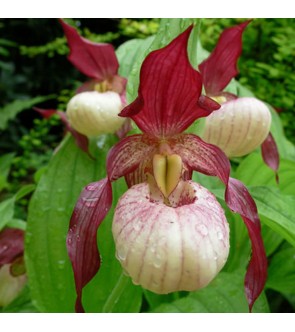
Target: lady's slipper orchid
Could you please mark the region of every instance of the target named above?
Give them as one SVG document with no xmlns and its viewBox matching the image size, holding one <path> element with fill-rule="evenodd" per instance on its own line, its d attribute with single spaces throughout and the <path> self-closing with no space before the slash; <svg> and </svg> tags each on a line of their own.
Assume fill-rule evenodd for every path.
<svg viewBox="0 0 295 332">
<path fill-rule="evenodd" d="M 158 293 L 166 293 L 179 290 L 195 290 L 205 286 L 213 279 L 223 266 L 227 258 L 229 247 L 229 229 L 223 211 L 216 199 L 208 190 L 190 180 L 194 170 L 207 175 L 219 177 L 226 186 L 225 201 L 231 210 L 240 214 L 246 224 L 252 244 L 252 254 L 245 280 L 245 289 L 250 309 L 263 289 L 266 278 L 267 263 L 260 231 L 260 223 L 255 203 L 245 187 L 241 182 L 230 177 L 230 162 L 219 148 L 205 142 L 196 135 L 183 133 L 196 119 L 207 116 L 213 111 L 219 108 L 219 104 L 205 96 L 201 96 L 202 84 L 200 73 L 193 69 L 188 59 L 187 45 L 192 27 L 190 27 L 165 47 L 152 52 L 145 59 L 141 68 L 138 95 L 135 101 L 123 109 L 120 115 L 133 119 L 143 133 L 126 137 L 119 142 L 110 150 L 107 160 L 107 178 L 90 184 L 84 188 L 73 211 L 67 241 L 68 252 L 73 266 L 77 295 L 76 310 L 83 312 L 82 299 L 82 288 L 93 278 L 100 266 L 100 256 L 98 251 L 96 238 L 97 230 L 112 204 L 112 193 L 111 182 L 124 176 L 130 189 L 120 199 L 116 208 L 113 224 L 113 233 L 116 245 L 117 256 L 126 272 L 130 275 L 134 282 Z"/>
<path fill-rule="evenodd" d="M 55 114 L 57 114 L 65 125 L 67 130 L 72 134 L 75 139 L 77 146 L 88 154 L 88 138 L 94 136 L 107 133 L 116 133 L 120 138 L 125 136 L 130 129 L 129 122 L 118 116 L 119 113 L 126 104 L 126 79 L 118 75 L 119 64 L 115 52 L 114 48 L 111 44 L 101 43 L 94 43 L 80 36 L 77 30 L 60 19 L 59 21 L 62 26 L 70 48 L 69 61 L 82 73 L 91 79 L 85 83 L 77 90 L 77 94 L 69 101 L 67 108 L 66 113 L 51 109 L 47 110 L 35 108 L 43 117 L 48 118 Z"/>
<path fill-rule="evenodd" d="M 126 79 L 118 75 L 119 64 L 112 44 L 94 43 L 80 36 L 76 29 L 67 24 L 63 20 L 59 20 L 62 26 L 70 47 L 69 61 L 82 73 L 92 79 L 84 84 L 77 90 L 78 94 L 72 98 L 68 104 L 66 113 L 71 126 L 80 133 L 88 137 L 95 136 L 105 133 L 114 133 L 121 128 L 125 120 L 118 115 L 126 103 L 125 95 Z"/>
<path fill-rule="evenodd" d="M 0 232 L 0 306 L 6 306 L 16 298 L 23 288 L 26 282 L 26 277 L 24 269 L 23 255 L 24 247 L 24 233 L 22 230 L 10 228 L 6 228 Z"/>
<path fill-rule="evenodd" d="M 237 66 L 237 62 L 242 50 L 242 35 L 250 20 L 238 25 L 227 29 L 223 31 L 215 48 L 207 59 L 200 64 L 199 69 L 202 75 L 206 94 L 217 101 L 221 104 L 221 108 L 206 118 L 204 130 L 201 136 L 206 142 L 216 145 L 222 149 L 228 157 L 234 157 L 243 156 L 253 151 L 261 145 L 263 158 L 266 164 L 277 173 L 279 162 L 279 158 L 277 148 L 274 140 L 270 132 L 271 116 L 269 109 L 263 102 L 251 97 L 243 98 L 239 98 L 229 93 L 223 91 L 228 84 L 238 73 Z"/>
</svg>

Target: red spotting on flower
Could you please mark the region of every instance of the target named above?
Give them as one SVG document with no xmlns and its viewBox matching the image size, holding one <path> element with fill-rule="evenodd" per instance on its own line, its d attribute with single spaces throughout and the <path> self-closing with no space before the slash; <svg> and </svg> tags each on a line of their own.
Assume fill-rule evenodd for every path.
<svg viewBox="0 0 295 332">
<path fill-rule="evenodd" d="M 68 58 L 71 63 L 81 72 L 87 76 L 101 81 L 105 80 L 116 75 L 118 71 L 119 65 L 115 52 L 114 48 L 111 44 L 101 43 L 94 43 L 80 36 L 76 30 L 76 29 L 64 22 L 63 20 L 59 19 L 60 24 L 61 24 L 67 39 L 68 43 L 70 47 L 70 54 Z"/>
<path fill-rule="evenodd" d="M 220 95 L 224 88 L 229 84 L 230 80 L 238 74 L 237 63 L 242 51 L 242 35 L 244 30 L 251 21 L 249 20 L 239 25 L 225 29 L 222 33 L 215 48 L 212 52 L 210 56 L 199 65 L 199 69 L 202 76 L 205 89 L 207 95 L 212 96 Z"/>
<path fill-rule="evenodd" d="M 23 254 L 24 248 L 24 231 L 19 229 L 10 228 L 6 228 L 0 232 L 0 269 L 2 265 L 7 264 L 13 263 L 14 260 Z"/>
<path fill-rule="evenodd" d="M 138 94 L 138 98 L 121 112 L 121 116 L 130 116 L 145 133 L 124 138 L 111 149 L 107 158 L 107 179 L 102 180 L 85 187 L 74 210 L 71 220 L 67 244 L 74 271 L 77 293 L 77 300 L 76 309 L 83 312 L 82 299 L 82 289 L 85 285 L 96 273 L 100 264 L 100 260 L 96 250 L 96 241 L 97 229 L 110 207 L 111 197 L 111 189 L 110 182 L 124 176 L 129 187 L 136 184 L 148 181 L 151 193 L 150 198 L 152 202 L 153 189 L 157 187 L 157 193 L 164 198 L 164 204 L 171 198 L 173 202 L 172 208 L 182 205 L 190 205 L 190 200 L 185 200 L 186 196 L 180 195 L 180 201 L 176 203 L 177 197 L 174 193 L 176 187 L 183 182 L 189 187 L 187 180 L 191 177 L 193 171 L 197 171 L 207 175 L 218 176 L 226 186 L 225 200 L 230 209 L 241 215 L 248 229 L 252 245 L 252 256 L 245 279 L 246 294 L 250 309 L 262 290 L 266 280 L 266 259 L 260 231 L 260 224 L 255 203 L 242 183 L 229 177 L 230 171 L 230 162 L 223 152 L 216 146 L 206 143 L 196 135 L 183 133 L 193 121 L 201 117 L 208 115 L 217 108 L 216 103 L 201 96 L 202 83 L 200 74 L 190 66 L 187 54 L 187 43 L 192 28 L 191 26 L 167 46 L 149 54 L 143 63 L 140 75 L 140 84 Z M 75 240 L 74 234 L 80 235 L 79 241 Z M 86 234 L 82 234 L 82 230 L 86 230 Z"/>
<path fill-rule="evenodd" d="M 271 133 L 269 133 L 269 134 L 261 146 L 262 156 L 265 163 L 275 172 L 276 178 L 277 183 L 279 183 L 278 171 L 279 167 L 279 154 L 278 150 L 277 145 Z"/>
</svg>

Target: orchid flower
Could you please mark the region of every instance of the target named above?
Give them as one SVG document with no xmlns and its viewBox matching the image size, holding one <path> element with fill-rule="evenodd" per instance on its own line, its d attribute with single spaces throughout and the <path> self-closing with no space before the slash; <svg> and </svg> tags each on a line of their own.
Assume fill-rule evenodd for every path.
<svg viewBox="0 0 295 332">
<path fill-rule="evenodd" d="M 205 96 L 201 96 L 202 82 L 200 73 L 191 66 L 187 53 L 187 45 L 192 25 L 164 48 L 151 52 L 143 62 L 140 73 L 140 82 L 137 98 L 122 110 L 119 116 L 131 118 L 143 133 L 125 137 L 110 149 L 106 162 L 107 174 L 106 178 L 88 185 L 83 189 L 72 214 L 67 240 L 67 247 L 74 273 L 77 294 L 76 311 L 83 312 L 82 299 L 82 288 L 92 279 L 99 269 L 101 262 L 96 240 L 97 230 L 112 205 L 112 182 L 124 176 L 129 188 L 120 199 L 115 210 L 112 230 L 116 246 L 117 257 L 126 273 L 130 275 L 134 283 L 161 294 L 181 290 L 196 290 L 206 286 L 218 273 L 226 262 L 229 249 L 229 231 L 223 210 L 214 196 L 205 188 L 191 180 L 193 171 L 220 178 L 225 186 L 225 201 L 231 210 L 240 214 L 247 227 L 252 245 L 252 255 L 245 278 L 245 290 L 250 309 L 263 289 L 266 279 L 267 262 L 260 230 L 260 223 L 255 203 L 244 185 L 239 181 L 230 177 L 230 162 L 221 149 L 205 142 L 196 135 L 183 132 L 196 120 L 207 116 L 220 107 L 218 103 Z"/>
<path fill-rule="evenodd" d="M 24 267 L 23 255 L 24 249 L 24 233 L 22 230 L 11 228 L 6 228 L 0 232 L 0 307 L 7 305 L 14 300 L 23 288 L 26 282 L 26 277 Z"/>
<path fill-rule="evenodd" d="M 217 145 L 225 152 L 228 157 L 234 157 L 243 156 L 251 152 L 261 145 L 262 154 L 264 161 L 269 167 L 275 171 L 277 180 L 278 181 L 277 171 L 279 166 L 279 157 L 277 147 L 273 137 L 270 132 L 271 120 L 271 115 L 267 106 L 261 101 L 255 98 L 251 97 L 238 98 L 232 94 L 224 91 L 225 88 L 234 77 L 238 74 L 237 63 L 239 57 L 242 51 L 242 35 L 250 20 L 238 25 L 227 29 L 222 32 L 216 46 L 209 57 L 198 66 L 203 78 L 203 82 L 206 94 L 221 104 L 221 108 L 209 116 L 206 120 L 204 130 L 201 136 L 205 141 Z"/>
<path fill-rule="evenodd" d="M 59 21 L 62 27 L 68 42 L 70 49 L 70 53 L 68 59 L 79 71 L 90 79 L 77 90 L 77 94 L 68 102 L 66 113 L 54 110 L 44 110 L 39 108 L 35 108 L 41 115 L 47 118 L 55 114 L 59 115 L 66 128 L 74 137 L 78 146 L 83 150 L 88 153 L 88 138 L 108 133 L 116 133 L 121 138 L 130 130 L 129 122 L 117 115 L 126 104 L 126 84 L 127 80 L 118 74 L 119 65 L 114 48 L 111 44 L 103 43 L 94 43 L 80 36 L 76 29 L 60 19 Z"/>
</svg>

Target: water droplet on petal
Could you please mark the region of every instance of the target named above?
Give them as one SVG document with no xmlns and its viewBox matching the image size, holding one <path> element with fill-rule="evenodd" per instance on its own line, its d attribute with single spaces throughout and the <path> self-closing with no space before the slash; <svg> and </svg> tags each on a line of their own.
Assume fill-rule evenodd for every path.
<svg viewBox="0 0 295 332">
<path fill-rule="evenodd" d="M 140 230 L 141 227 L 140 226 L 138 223 L 135 223 L 133 226 L 134 231 L 136 231 L 136 232 Z"/>
<path fill-rule="evenodd" d="M 163 256 L 159 254 L 157 254 L 154 259 L 153 264 L 154 267 L 156 268 L 160 268 L 162 266 L 163 262 Z"/>
<path fill-rule="evenodd" d="M 96 188 L 96 186 L 92 185 L 88 185 L 87 187 L 86 185 L 86 189 L 90 191 L 94 191 Z"/>
<path fill-rule="evenodd" d="M 224 237 L 222 232 L 218 231 L 217 234 L 217 238 L 220 240 L 222 240 Z"/>
<path fill-rule="evenodd" d="M 120 245 L 120 247 L 119 245 L 116 252 L 116 256 L 119 261 L 125 261 L 127 256 L 127 249 L 124 245 Z"/>
<path fill-rule="evenodd" d="M 208 235 L 208 229 L 206 225 L 202 224 L 198 225 L 197 224 L 196 229 L 197 231 L 201 233 L 200 234 L 204 236 Z"/>
</svg>

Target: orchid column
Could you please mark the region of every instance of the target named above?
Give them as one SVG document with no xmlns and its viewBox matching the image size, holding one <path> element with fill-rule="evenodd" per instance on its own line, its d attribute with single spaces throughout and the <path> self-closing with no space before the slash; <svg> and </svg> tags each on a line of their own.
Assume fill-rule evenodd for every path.
<svg viewBox="0 0 295 332">
<path fill-rule="evenodd" d="M 67 241 L 68 252 L 73 266 L 77 294 L 76 311 L 83 311 L 82 300 L 82 289 L 98 271 L 101 262 L 96 241 L 97 229 L 112 205 L 112 191 L 111 182 L 121 177 L 125 177 L 129 189 L 118 202 L 113 223 L 113 233 L 117 248 L 117 256 L 123 267 L 131 276 L 134 282 L 159 293 L 166 293 L 178 290 L 195 290 L 208 284 L 216 275 L 224 265 L 228 252 L 228 226 L 221 207 L 214 196 L 206 189 L 191 181 L 192 172 L 196 171 L 207 175 L 219 177 L 226 187 L 225 200 L 231 210 L 240 214 L 247 226 L 252 245 L 252 254 L 245 280 L 245 288 L 250 310 L 265 285 L 267 264 L 260 229 L 260 223 L 255 203 L 243 184 L 237 180 L 230 178 L 230 163 L 226 156 L 218 147 L 204 142 L 197 135 L 183 133 L 196 119 L 207 116 L 221 106 L 208 97 L 201 96 L 202 82 L 200 73 L 193 69 L 189 62 L 187 54 L 187 44 L 192 27 L 190 27 L 167 46 L 149 54 L 143 63 L 140 74 L 140 84 L 136 100 L 124 109 L 119 115 L 132 119 L 144 133 L 124 138 L 110 150 L 107 160 L 107 178 L 90 184 L 84 189 L 77 203 L 72 215 Z"/>
</svg>

